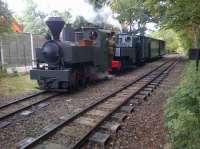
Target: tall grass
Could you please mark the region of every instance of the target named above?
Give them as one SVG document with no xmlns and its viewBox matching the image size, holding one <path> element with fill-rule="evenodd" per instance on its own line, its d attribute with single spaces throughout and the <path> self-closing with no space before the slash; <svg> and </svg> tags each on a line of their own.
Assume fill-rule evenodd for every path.
<svg viewBox="0 0 200 149">
<path fill-rule="evenodd" d="M 174 92 L 172 97 L 168 99 L 168 101 L 165 110 L 165 115 L 166 125 L 168 129 L 169 134 L 169 138 L 171 142 L 174 149 L 200 149 L 200 72 L 196 72 L 195 69 L 195 62 L 190 62 L 186 65 L 185 69 L 183 78 L 184 78 L 182 82 Z"/>
</svg>

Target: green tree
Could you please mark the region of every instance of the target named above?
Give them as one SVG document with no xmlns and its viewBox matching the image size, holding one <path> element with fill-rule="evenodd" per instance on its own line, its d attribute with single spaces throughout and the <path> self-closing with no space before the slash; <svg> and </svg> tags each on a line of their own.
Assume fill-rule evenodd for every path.
<svg viewBox="0 0 200 149">
<path fill-rule="evenodd" d="M 72 16 L 69 11 L 65 10 L 64 12 L 60 12 L 56 10 L 55 10 L 51 13 L 55 16 L 59 16 L 63 18 L 66 24 L 70 24 L 72 22 L 71 18 L 72 20 Z"/>
<path fill-rule="evenodd" d="M 169 98 L 165 107 L 165 119 L 168 132 L 168 137 L 172 144 L 173 144 L 172 148 L 175 149 L 199 149 L 200 145 L 200 140 L 199 142 L 200 134 L 200 107 L 199 109 L 200 101 L 199 93 L 200 89 L 200 73 L 195 71 L 196 67 L 195 66 L 196 64 L 195 60 L 194 62 L 190 62 L 185 66 L 185 70 L 183 74 L 181 83 L 173 92 L 172 97 Z"/>
<path fill-rule="evenodd" d="M 199 1 L 195 0 L 189 0 L 191 1 L 185 0 L 145 0 L 145 6 L 150 10 L 152 15 L 153 15 L 160 20 L 161 24 L 162 27 L 167 28 L 171 28 L 179 32 L 183 32 L 187 34 L 187 38 L 191 40 L 192 41 L 193 47 L 200 47 L 200 9 L 200 5 Z"/>
<path fill-rule="evenodd" d="M 170 29 L 166 30 L 164 29 L 160 29 L 160 30 L 150 33 L 149 36 L 154 38 L 164 40 L 166 43 L 166 50 L 170 52 L 175 52 L 179 49 L 179 51 L 183 49 L 180 49 L 181 48 L 181 44 L 179 36 L 174 30 Z"/>
<path fill-rule="evenodd" d="M 11 31 L 12 16 L 10 11 L 9 11 L 6 3 L 5 3 L 1 0 L 0 1 L 0 33 L 2 33 L 6 32 Z"/>
<path fill-rule="evenodd" d="M 138 33 L 143 35 L 145 33 L 146 29 L 146 24 L 150 22 L 155 22 L 155 19 L 151 16 L 149 11 L 148 11 L 144 5 L 143 1 L 141 0 L 113 0 L 112 3 L 112 9 L 119 14 L 118 18 L 121 23 L 127 23 L 131 29 L 128 29 L 136 34 Z M 137 29 L 134 29 L 133 25 L 137 24 Z"/>
<path fill-rule="evenodd" d="M 73 24 L 74 27 L 76 28 L 80 28 L 86 26 L 88 26 L 90 23 L 82 16 L 77 16 Z"/>
<path fill-rule="evenodd" d="M 24 30 L 25 32 L 29 32 L 39 34 L 46 34 L 47 32 L 47 26 L 45 24 L 45 19 L 47 15 L 47 14 L 44 13 L 37 10 L 37 4 L 32 1 L 34 0 L 25 0 L 26 5 L 26 9 L 25 10 L 24 15 L 21 19 L 23 22 L 24 26 Z"/>
<path fill-rule="evenodd" d="M 107 5 L 110 4 L 110 0 L 88 0 L 89 4 L 90 2 L 94 7 L 96 9 L 102 8 L 106 3 Z"/>
</svg>

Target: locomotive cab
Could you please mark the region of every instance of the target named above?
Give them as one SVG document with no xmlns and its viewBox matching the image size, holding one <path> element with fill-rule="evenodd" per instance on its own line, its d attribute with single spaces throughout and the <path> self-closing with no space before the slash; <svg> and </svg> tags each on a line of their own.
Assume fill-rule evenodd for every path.
<svg viewBox="0 0 200 149">
<path fill-rule="evenodd" d="M 135 63 L 136 65 L 136 52 L 135 45 L 133 41 L 133 37 L 132 35 L 127 33 L 122 33 L 124 34 L 118 34 L 117 37 L 116 47 L 114 53 L 114 57 L 112 63 L 112 69 L 113 71 L 117 70 L 126 69 L 133 66 Z"/>
</svg>

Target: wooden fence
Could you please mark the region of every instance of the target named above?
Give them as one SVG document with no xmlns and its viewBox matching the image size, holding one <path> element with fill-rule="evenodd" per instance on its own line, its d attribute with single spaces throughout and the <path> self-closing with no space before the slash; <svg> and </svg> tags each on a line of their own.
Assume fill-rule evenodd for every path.
<svg viewBox="0 0 200 149">
<path fill-rule="evenodd" d="M 29 67 L 34 65 L 35 57 L 35 53 L 34 49 L 40 47 L 45 40 L 43 36 L 27 33 L 14 33 L 16 34 L 11 34 L 1 35 L 0 38 L 0 64 L 1 68 L 14 67 L 25 67 L 29 66 Z"/>
</svg>

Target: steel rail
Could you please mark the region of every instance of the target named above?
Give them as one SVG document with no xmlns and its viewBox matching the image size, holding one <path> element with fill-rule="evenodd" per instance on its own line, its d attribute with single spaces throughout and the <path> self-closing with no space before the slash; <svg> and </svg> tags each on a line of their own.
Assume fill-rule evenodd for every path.
<svg viewBox="0 0 200 149">
<path fill-rule="evenodd" d="M 41 92 L 30 95 L 17 100 L 12 101 L 3 105 L 0 105 L 0 110 L 9 106 L 17 103 L 22 101 L 27 100 L 34 97 L 39 96 L 39 95 L 47 93 L 47 91 L 41 91 Z"/>
<path fill-rule="evenodd" d="M 177 63 L 175 62 L 173 63 L 168 67 L 165 69 L 154 78 L 150 81 L 147 83 L 136 92 L 134 93 L 130 96 L 126 98 L 122 104 L 120 104 L 106 115 L 104 118 L 102 118 L 100 122 L 99 122 L 93 127 L 91 129 L 87 134 L 74 145 L 69 148 L 72 149 L 76 149 L 80 148 L 92 133 L 97 129 L 98 129 L 99 126 L 114 113 L 121 107 L 129 101 L 129 99 L 133 98 L 133 97 L 146 87 L 148 85 L 155 80 L 160 76 L 167 70 L 172 67 Z"/>
<path fill-rule="evenodd" d="M 91 109 L 95 106 L 96 106 L 103 102 L 107 99 L 111 97 L 125 89 L 132 85 L 140 80 L 141 80 L 150 74 L 154 72 L 165 65 L 171 62 L 171 60 L 170 60 L 166 62 L 165 62 L 152 70 L 149 72 L 134 80 L 129 83 L 124 85 L 124 86 L 119 89 L 101 97 L 98 99 L 93 103 L 89 105 L 85 108 L 83 109 L 79 112 L 72 115 L 67 119 L 61 122 L 52 128 L 51 130 L 47 131 L 36 138 L 32 141 L 25 145 L 20 148 L 23 149 L 27 149 L 33 147 L 38 143 L 46 138 L 47 138 L 63 127 L 71 122 Z"/>
<path fill-rule="evenodd" d="M 1 121 L 15 114 L 28 109 L 31 108 L 31 107 L 39 104 L 46 101 L 56 97 L 62 94 L 58 93 L 57 93 L 55 94 L 50 96 L 43 99 L 39 101 L 24 107 L 20 108 L 13 112 L 7 114 L 1 117 L 0 116 L 0 121 Z"/>
</svg>

